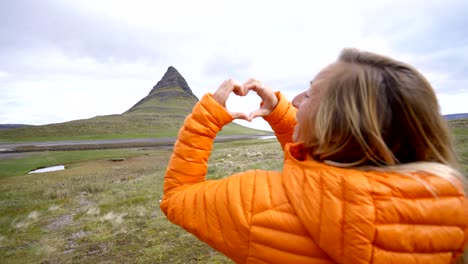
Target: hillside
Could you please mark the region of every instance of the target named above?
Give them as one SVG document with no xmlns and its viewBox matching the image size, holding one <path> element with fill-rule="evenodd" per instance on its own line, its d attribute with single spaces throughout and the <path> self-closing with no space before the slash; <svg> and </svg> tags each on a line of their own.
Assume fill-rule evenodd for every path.
<svg viewBox="0 0 468 264">
<path fill-rule="evenodd" d="M 0 142 L 37 141 L 72 140 L 97 139 L 151 138 L 176 136 L 184 120 L 198 100 L 191 90 L 186 81 L 176 69 L 171 65 L 160 81 L 153 88 L 147 96 L 143 98 L 127 111 L 121 114 L 101 116 L 97 116 L 92 118 L 61 123 L 38 126 L 31 126 L 0 130 Z M 223 128 L 220 135 L 251 134 L 266 134 L 271 132 L 252 129 L 232 123 Z"/>
</svg>

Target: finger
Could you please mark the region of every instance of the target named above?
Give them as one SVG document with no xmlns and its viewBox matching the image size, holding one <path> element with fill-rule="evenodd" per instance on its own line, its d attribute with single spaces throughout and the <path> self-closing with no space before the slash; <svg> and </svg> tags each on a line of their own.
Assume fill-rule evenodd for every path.
<svg viewBox="0 0 468 264">
<path fill-rule="evenodd" d="M 249 90 L 244 87 L 244 86 L 237 83 L 236 83 L 233 90 L 234 93 L 239 96 L 243 96 L 247 95 L 248 91 Z"/>
<path fill-rule="evenodd" d="M 256 86 L 261 87 L 262 83 L 262 82 L 256 79 L 252 78 L 250 79 L 246 82 L 245 81 L 244 86 L 253 87 L 251 86 Z"/>
<path fill-rule="evenodd" d="M 263 117 L 268 115 L 272 112 L 271 111 L 267 109 L 261 108 L 262 109 L 258 109 L 254 111 L 249 114 L 249 120 L 252 120 L 257 117 Z"/>
<path fill-rule="evenodd" d="M 234 89 L 233 93 L 234 91 L 234 95 L 235 94 L 238 96 L 244 96 L 248 94 L 249 90 L 244 88 L 245 87 L 242 87 Z"/>
<path fill-rule="evenodd" d="M 229 112 L 233 119 L 240 119 L 248 121 L 250 121 L 249 116 L 248 117 L 245 113 L 239 112 Z"/>
<path fill-rule="evenodd" d="M 233 86 L 234 87 L 242 87 L 242 86 L 238 81 L 231 79 L 231 83 Z"/>
<path fill-rule="evenodd" d="M 276 97 L 273 92 L 269 87 L 266 86 L 258 88 L 256 87 L 251 88 L 250 90 L 254 91 L 262 100 L 262 103 L 267 103 L 276 99 Z"/>
<path fill-rule="evenodd" d="M 224 90 L 228 92 L 231 92 L 236 88 L 234 87 L 238 87 L 243 86 L 240 83 L 233 79 L 227 79 L 229 80 L 225 80 L 221 85 L 219 89 L 220 89 Z"/>
<path fill-rule="evenodd" d="M 232 79 L 228 79 L 223 82 L 215 92 L 213 95 L 214 99 L 223 106 L 225 106 L 225 104 L 230 94 L 235 88 L 236 87 L 240 87 L 241 85 L 236 81 Z"/>
<path fill-rule="evenodd" d="M 250 84 L 254 82 L 255 82 L 259 81 L 253 78 L 251 78 L 245 82 L 244 85 L 246 85 Z"/>
<path fill-rule="evenodd" d="M 258 81 L 254 82 L 253 82 L 247 85 L 246 84 L 246 89 L 249 90 L 251 90 L 255 92 L 259 95 L 261 95 L 268 87 L 263 84 L 262 82 Z"/>
<path fill-rule="evenodd" d="M 263 83 L 257 80 L 252 79 L 252 80 L 247 81 L 249 82 L 244 83 L 244 86 L 248 86 L 250 87 L 255 86 L 259 86 L 260 88 L 262 84 Z"/>
</svg>

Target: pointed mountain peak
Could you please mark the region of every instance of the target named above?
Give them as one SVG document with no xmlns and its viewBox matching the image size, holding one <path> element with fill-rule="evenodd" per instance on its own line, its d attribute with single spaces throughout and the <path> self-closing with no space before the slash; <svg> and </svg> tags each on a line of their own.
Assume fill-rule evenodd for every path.
<svg viewBox="0 0 468 264">
<path fill-rule="evenodd" d="M 183 76 L 173 66 L 169 66 L 162 78 L 153 88 L 147 96 L 142 99 L 125 113 L 148 113 L 156 111 L 159 112 L 171 112 L 177 109 L 184 109 L 184 112 L 190 112 L 192 108 L 198 100 L 198 99 L 193 93 Z"/>
<path fill-rule="evenodd" d="M 177 71 L 177 69 L 172 66 L 169 66 L 166 72 L 162 78 L 153 88 L 150 93 L 150 95 L 162 90 L 164 90 L 161 88 L 178 87 L 179 87 L 190 96 L 194 96 L 194 95 L 183 76 Z"/>
<path fill-rule="evenodd" d="M 169 66 L 167 72 L 165 73 L 170 72 L 175 72 L 180 75 L 177 70 L 177 69 L 172 66 Z"/>
</svg>

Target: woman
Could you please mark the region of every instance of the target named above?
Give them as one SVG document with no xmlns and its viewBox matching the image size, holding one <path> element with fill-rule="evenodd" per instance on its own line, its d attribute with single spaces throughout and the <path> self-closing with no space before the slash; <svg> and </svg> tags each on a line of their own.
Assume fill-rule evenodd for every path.
<svg viewBox="0 0 468 264">
<path fill-rule="evenodd" d="M 225 81 L 214 94 L 206 94 L 195 107 L 180 130 L 166 174 L 161 208 L 168 218 L 238 263 L 453 263 L 461 256 L 468 240 L 468 201 L 465 195 L 463 177 L 457 172 L 458 166 L 446 124 L 440 114 L 434 91 L 424 77 L 410 66 L 383 56 L 345 48 L 337 61 L 321 71 L 311 83 L 310 89 L 294 98 L 291 105 L 280 92 L 274 93 L 255 79 L 241 85 L 231 80 Z M 269 122 L 285 152 L 283 172 L 254 170 L 240 173 L 221 180 L 206 181 L 207 163 L 215 136 L 224 126 L 237 118 L 250 120 L 261 115 Z M 230 92 L 242 96 L 253 90 L 262 98 L 262 107 L 249 115 L 227 112 L 225 104 Z"/>
</svg>

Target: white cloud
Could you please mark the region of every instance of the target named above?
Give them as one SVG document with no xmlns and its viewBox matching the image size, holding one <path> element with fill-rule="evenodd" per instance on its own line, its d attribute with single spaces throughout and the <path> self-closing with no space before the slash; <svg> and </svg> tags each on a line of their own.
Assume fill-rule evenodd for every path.
<svg viewBox="0 0 468 264">
<path fill-rule="evenodd" d="M 0 69 L 0 80 L 9 78 L 10 76 L 11 78 L 11 74 L 7 73 L 9 72 L 1 71 Z"/>
<path fill-rule="evenodd" d="M 468 100 L 468 91 L 464 91 L 457 94 L 452 94 L 438 93 L 437 95 L 441 109 L 442 114 L 446 115 L 447 114 L 464 113 L 468 112 L 467 104 Z"/>
<path fill-rule="evenodd" d="M 1 111 L 0 120 L 4 123 L 19 123 L 36 124 L 53 123 L 93 117 L 97 115 L 101 115 L 121 113 L 127 110 L 140 99 L 147 95 L 148 89 L 132 89 L 133 86 L 144 87 L 148 81 L 133 79 L 107 80 L 85 80 L 78 78 L 67 76 L 60 76 L 52 80 L 48 79 L 40 81 L 25 81 L 17 82 L 9 89 L 2 89 L 2 94 L 6 95 L 11 100 L 6 100 L 0 99 L 0 106 L 4 109 L 8 108 L 8 111 Z M 32 109 L 29 111 L 23 111 L 26 109 Z"/>
<path fill-rule="evenodd" d="M 47 1 L 20 7 L 7 23 L 0 23 L 0 31 L 10 34 L 4 45 L 0 42 L 0 58 L 3 64 L 0 70 L 0 123 L 21 123 L 42 124 L 123 112 L 147 94 L 171 64 L 176 67 L 199 98 L 206 92 L 213 92 L 225 78 L 234 78 L 241 82 L 253 77 L 263 81 L 274 89 L 283 91 L 289 99 L 308 87 L 309 82 L 321 68 L 334 61 L 343 47 L 356 47 L 388 55 L 410 63 L 422 71 L 436 88 L 443 113 L 468 112 L 466 107 L 468 79 L 464 75 L 466 43 L 437 42 L 438 52 L 417 49 L 439 36 L 431 36 L 431 28 L 450 30 L 457 27 L 447 24 L 426 25 L 419 21 L 459 21 L 455 19 L 444 19 L 452 8 L 460 8 L 462 1 L 450 0 L 442 5 L 436 1 L 333 1 L 313 2 L 309 1 L 145 1 L 83 0 L 79 1 Z M 248 112 L 257 108 L 260 99 L 250 96 L 246 98 L 232 98 L 227 106 L 232 110 Z M 265 123 L 255 121 L 254 126 L 265 128 Z M 402 43 L 412 44 L 410 49 Z"/>
</svg>

